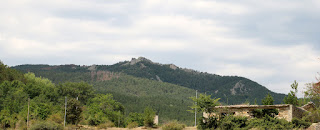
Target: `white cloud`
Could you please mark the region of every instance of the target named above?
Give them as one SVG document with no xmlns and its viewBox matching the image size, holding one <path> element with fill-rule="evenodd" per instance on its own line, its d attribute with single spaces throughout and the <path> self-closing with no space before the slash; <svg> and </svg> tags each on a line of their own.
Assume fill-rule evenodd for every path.
<svg viewBox="0 0 320 130">
<path fill-rule="evenodd" d="M 157 62 L 166 62 L 175 63 L 183 67 L 189 67 L 193 69 L 226 75 L 237 75 L 247 77 L 256 81 L 277 92 L 287 93 L 291 83 L 295 80 L 302 83 L 312 82 L 320 64 L 318 46 L 319 39 L 318 34 L 320 18 L 318 14 L 320 9 L 316 6 L 320 3 L 316 0 L 310 2 L 304 1 L 243 1 L 175 0 L 166 1 L 162 0 L 114 1 L 103 1 L 81 0 L 76 2 L 63 0 L 49 1 L 34 1 L 25 0 L 21 1 L 4 1 L 0 6 L 0 59 L 5 63 L 11 65 L 30 63 L 64 64 L 68 63 L 81 64 L 112 64 L 118 61 L 129 60 L 133 57 L 145 56 Z"/>
</svg>

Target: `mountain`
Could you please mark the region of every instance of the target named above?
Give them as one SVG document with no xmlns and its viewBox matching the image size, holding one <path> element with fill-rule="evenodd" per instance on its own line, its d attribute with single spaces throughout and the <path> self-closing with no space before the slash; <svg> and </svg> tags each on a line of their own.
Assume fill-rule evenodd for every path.
<svg viewBox="0 0 320 130">
<path fill-rule="evenodd" d="M 173 64 L 164 64 L 156 63 L 148 59 L 141 57 L 138 58 L 134 58 L 130 61 L 125 61 L 110 65 L 99 65 L 83 66 L 71 64 L 69 65 L 19 65 L 12 68 L 25 72 L 32 72 L 39 76 L 48 78 L 57 84 L 69 81 L 72 82 L 77 82 L 84 81 L 93 85 L 97 93 L 109 93 L 113 94 L 115 100 L 119 101 L 125 106 L 127 114 L 130 112 L 142 112 L 145 107 L 150 106 L 155 109 L 160 116 L 160 122 L 165 122 L 169 120 L 178 120 L 188 124 L 192 124 L 194 117 L 191 113 L 187 112 L 192 104 L 190 97 L 195 95 L 195 89 L 202 93 L 210 94 L 213 97 L 220 98 L 220 102 L 224 104 L 239 104 L 249 102 L 252 104 L 256 101 L 260 105 L 262 100 L 269 92 L 273 97 L 276 104 L 280 104 L 286 94 L 280 94 L 272 92 L 265 87 L 247 78 L 235 76 L 222 76 L 178 67 Z"/>
<path fill-rule="evenodd" d="M 113 65 L 94 65 L 90 66 L 68 65 L 53 66 L 47 65 L 21 65 L 13 67 L 18 70 L 25 72 L 34 72 L 36 75 L 46 77 L 50 79 L 54 82 L 75 81 L 85 80 L 86 82 L 91 77 L 82 78 L 77 76 L 77 74 L 84 73 L 90 73 L 92 79 L 93 74 L 101 76 L 103 72 L 108 73 L 122 73 L 136 77 L 144 78 L 161 82 L 165 82 L 185 87 L 205 93 L 210 94 L 214 97 L 221 98 L 220 101 L 226 104 L 238 104 L 246 102 L 254 103 L 255 99 L 259 105 L 262 99 L 269 93 L 273 96 L 276 104 L 281 104 L 285 94 L 275 93 L 269 90 L 265 87 L 249 79 L 243 77 L 233 76 L 222 76 L 214 74 L 210 74 L 205 72 L 200 72 L 190 69 L 182 68 L 178 67 L 173 64 L 164 64 L 156 63 L 150 60 L 143 57 L 138 58 L 134 58 L 130 61 L 125 61 L 117 63 Z M 72 73 L 75 75 L 67 78 L 56 75 L 63 74 L 68 75 L 68 73 Z M 49 72 L 56 72 L 54 73 L 47 73 Z"/>
<path fill-rule="evenodd" d="M 177 120 L 191 126 L 194 122 L 194 114 L 188 112 L 193 101 L 188 97 L 194 96 L 196 92 L 192 89 L 169 83 L 160 82 L 153 80 L 131 76 L 124 73 L 96 70 L 94 66 L 60 65 L 62 66 L 36 65 L 20 65 L 22 66 L 13 67 L 24 72 L 34 72 L 37 76 L 46 77 L 53 81 L 54 83 L 58 84 L 66 82 L 77 82 L 84 81 L 92 84 L 94 88 L 96 93 L 106 94 L 111 93 L 115 99 L 124 105 L 126 115 L 132 112 L 136 112 L 143 113 L 144 109 L 149 106 L 153 108 L 159 116 L 160 123 L 164 123 L 173 120 Z"/>
<path fill-rule="evenodd" d="M 254 103 L 255 99 L 259 104 L 263 98 L 269 93 L 273 96 L 275 100 L 275 104 L 280 104 L 284 98 L 285 94 L 281 94 L 275 93 L 269 90 L 265 87 L 249 79 L 243 77 L 233 76 L 223 76 L 201 72 L 196 71 L 191 69 L 182 68 L 178 67 L 173 64 L 163 64 L 152 62 L 151 60 L 141 57 L 137 59 L 134 58 L 130 61 L 121 62 L 111 66 L 99 65 L 95 66 L 96 70 L 106 70 L 114 72 L 120 72 L 124 73 L 138 77 L 145 78 L 162 82 L 166 82 L 182 86 L 196 90 L 198 90 L 201 92 L 213 95 L 213 97 L 221 98 L 220 101 L 229 104 L 238 104 L 248 102 Z"/>
</svg>

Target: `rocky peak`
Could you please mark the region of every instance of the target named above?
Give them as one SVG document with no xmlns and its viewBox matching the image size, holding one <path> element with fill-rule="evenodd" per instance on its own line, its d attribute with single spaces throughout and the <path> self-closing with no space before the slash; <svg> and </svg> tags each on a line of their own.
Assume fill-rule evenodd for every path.
<svg viewBox="0 0 320 130">
<path fill-rule="evenodd" d="M 92 65 L 88 67 L 88 70 L 93 71 L 97 70 L 96 69 L 96 65 Z"/>
<path fill-rule="evenodd" d="M 132 58 L 131 61 L 130 61 L 127 63 L 123 65 L 134 65 L 138 63 L 143 61 L 153 63 L 152 61 L 144 57 L 138 57 L 140 58 L 135 59 L 137 58 Z"/>
<path fill-rule="evenodd" d="M 178 67 L 176 65 L 172 64 L 170 64 L 169 67 L 174 70 L 176 70 Z"/>
</svg>

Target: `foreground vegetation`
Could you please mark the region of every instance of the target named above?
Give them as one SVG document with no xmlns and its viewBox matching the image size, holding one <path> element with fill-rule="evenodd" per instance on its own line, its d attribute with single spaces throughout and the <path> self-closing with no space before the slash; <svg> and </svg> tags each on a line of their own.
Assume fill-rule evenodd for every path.
<svg viewBox="0 0 320 130">
<path fill-rule="evenodd" d="M 108 127 L 113 126 L 122 127 L 126 127 L 128 123 L 135 122 L 139 122 L 138 127 L 143 125 L 151 127 L 154 125 L 153 120 L 155 113 L 153 109 L 148 107 L 144 113 L 129 113 L 129 117 L 125 115 L 125 108 L 121 103 L 113 99 L 112 94 L 96 94 L 92 86 L 84 82 L 67 82 L 56 85 L 48 79 L 40 77 L 36 77 L 33 73 L 22 74 L 8 67 L 0 62 L 0 128 L 3 129 L 9 128 L 20 129 L 26 129 L 29 124 L 30 129 L 61 129 L 64 123 L 64 114 L 66 113 L 66 124 L 76 125 L 80 124 L 103 127 L 104 126 Z M 65 110 L 65 104 L 66 105 L 66 112 Z"/>
<path fill-rule="evenodd" d="M 203 117 L 199 119 L 197 127 L 199 129 L 221 129 L 225 130 L 232 129 L 290 129 L 305 129 L 309 127 L 313 122 L 319 122 L 320 116 L 320 110 L 318 109 L 313 110 L 305 115 L 302 119 L 293 118 L 291 123 L 284 119 L 279 119 L 274 116 L 278 114 L 278 112 L 276 109 L 256 109 L 254 112 L 254 118 L 250 119 L 246 117 L 240 116 L 235 116 L 230 113 L 226 115 L 219 115 L 219 113 L 216 113 L 215 116 Z M 192 97 L 194 104 L 191 108 L 197 108 L 198 112 L 215 113 L 213 107 L 219 105 L 218 99 L 212 99 L 210 95 L 204 95 L 200 94 L 199 98 Z M 262 105 L 273 105 L 274 99 L 269 93 L 262 101 Z M 298 99 L 295 97 L 295 93 L 283 99 L 287 101 L 290 99 L 290 103 L 289 101 L 288 104 L 298 103 Z M 295 82 L 294 85 L 298 85 Z M 295 88 L 297 87 L 292 87 Z"/>
</svg>

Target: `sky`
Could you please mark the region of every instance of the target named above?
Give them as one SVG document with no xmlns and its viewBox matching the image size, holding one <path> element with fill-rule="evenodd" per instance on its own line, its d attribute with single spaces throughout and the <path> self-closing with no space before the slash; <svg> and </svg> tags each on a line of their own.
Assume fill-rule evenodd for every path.
<svg viewBox="0 0 320 130">
<path fill-rule="evenodd" d="M 166 64 L 174 64 L 183 68 L 188 68 L 208 73 L 232 76 L 236 75 L 245 77 L 255 81 L 273 91 L 280 93 L 288 93 L 291 89 L 290 85 L 296 80 L 299 84 L 298 97 L 302 97 L 306 83 L 315 82 L 320 68 L 320 36 L 320 0 L 270 0 L 266 1 L 256 0 L 132 0 L 79 0 L 75 1 L 69 0 L 1 0 L 0 9 L 0 60 L 5 64 L 12 66 L 24 64 L 48 64 L 52 65 L 69 64 L 87 65 L 98 64 L 110 65 L 120 61 L 131 60 L 131 58 L 145 57 L 155 62 Z"/>
</svg>

